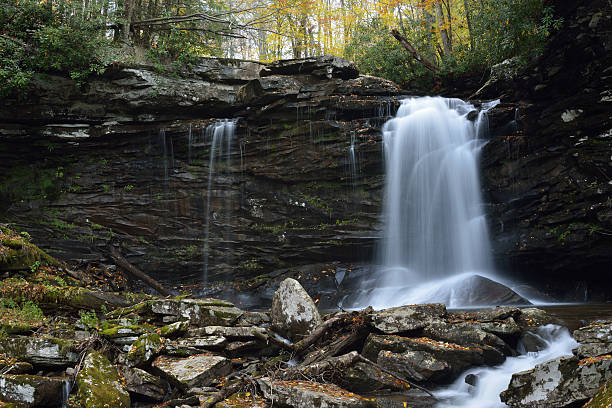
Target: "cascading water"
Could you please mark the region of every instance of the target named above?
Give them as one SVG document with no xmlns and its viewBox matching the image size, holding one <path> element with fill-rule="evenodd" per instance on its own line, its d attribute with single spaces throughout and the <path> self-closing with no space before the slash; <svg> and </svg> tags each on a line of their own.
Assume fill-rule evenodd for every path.
<svg viewBox="0 0 612 408">
<path fill-rule="evenodd" d="M 224 158 L 225 162 L 225 168 L 229 171 L 231 156 L 231 146 L 235 131 L 236 120 L 226 120 L 219 120 L 207 127 L 206 132 L 206 139 L 211 140 L 210 148 L 209 167 L 206 206 L 203 256 L 204 260 L 203 265 L 203 283 L 208 284 L 208 273 L 210 249 L 209 243 L 211 216 L 211 199 L 213 183 L 216 175 L 215 170 L 215 161 L 219 162 L 217 165 L 218 168 Z M 228 219 L 226 224 L 229 228 L 229 222 L 231 202 L 227 199 L 225 204 L 225 208 Z"/>
<path fill-rule="evenodd" d="M 488 234 L 481 196 L 478 167 L 478 154 L 484 143 L 482 136 L 487 132 L 486 110 L 495 105 L 498 101 L 484 105 L 474 122 L 467 119 L 468 113 L 476 110 L 472 105 L 458 99 L 447 99 L 439 97 L 424 97 L 404 100 L 394 118 L 386 122 L 383 128 L 384 148 L 386 164 L 386 181 L 384 201 L 384 237 L 380 250 L 380 268 L 375 290 L 369 296 L 368 303 L 376 307 L 386 307 L 401 304 L 435 301 L 447 302 L 451 306 L 464 306 L 463 300 L 445 290 L 432 289 L 431 282 L 467 274 L 492 275 L 492 267 Z"/>
<path fill-rule="evenodd" d="M 579 345 L 572 337 L 567 329 L 559 326 L 547 325 L 538 328 L 533 334 L 538 337 L 545 346 L 541 351 L 528 353 L 515 357 L 508 357 L 504 363 L 495 367 L 481 367 L 471 369 L 462 374 L 456 382 L 447 388 L 435 393 L 436 397 L 442 400 L 435 408 L 449 408 L 453 407 L 466 408 L 492 408 L 507 407 L 500 400 L 499 394 L 507 388 L 514 373 L 532 368 L 538 364 L 559 357 L 572 354 L 572 349 Z M 467 374 L 474 374 L 477 379 L 475 386 L 467 385 L 464 379 Z"/>
</svg>

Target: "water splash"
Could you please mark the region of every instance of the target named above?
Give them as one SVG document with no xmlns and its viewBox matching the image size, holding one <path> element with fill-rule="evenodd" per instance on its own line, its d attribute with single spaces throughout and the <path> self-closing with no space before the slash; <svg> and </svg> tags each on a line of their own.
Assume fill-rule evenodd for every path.
<svg viewBox="0 0 612 408">
<path fill-rule="evenodd" d="M 210 253 L 210 226 L 213 215 L 211 212 L 211 202 L 212 188 L 216 177 L 220 171 L 215 172 L 215 162 L 218 161 L 217 168 L 221 165 L 224 159 L 225 168 L 228 172 L 231 164 L 231 147 L 235 132 L 236 120 L 224 119 L 226 120 L 219 120 L 207 127 L 205 135 L 206 139 L 211 140 L 210 148 L 209 167 L 206 205 L 205 220 L 204 241 L 203 256 L 204 260 L 203 265 L 203 282 L 206 286 L 208 282 L 209 259 Z M 227 199 L 225 205 L 225 211 L 228 218 L 230 217 L 231 202 Z M 226 225 L 229 225 L 229 220 L 226 220 Z"/>
<path fill-rule="evenodd" d="M 480 408 L 484 407 L 491 408 L 506 407 L 499 398 L 499 394 L 507 388 L 514 373 L 532 368 L 536 365 L 555 358 L 572 354 L 572 349 L 579 345 L 572 337 L 567 329 L 559 326 L 548 325 L 537 328 L 534 334 L 546 345 L 543 349 L 537 352 L 531 352 L 515 357 L 508 357 L 504 363 L 496 367 L 476 368 L 471 369 L 462 374 L 458 380 L 447 388 L 434 394 L 443 401 L 437 404 L 435 408 L 449 408 L 453 407 L 468 408 Z M 465 375 L 474 374 L 477 378 L 476 386 L 472 386 L 465 383 Z"/>
<path fill-rule="evenodd" d="M 379 255 L 380 266 L 375 289 L 367 302 L 376 307 L 394 306 L 404 302 L 414 303 L 414 300 L 401 299 L 394 295 L 400 288 L 415 287 L 467 273 L 491 277 L 493 269 L 487 227 L 481 195 L 478 166 L 478 157 L 488 129 L 486 111 L 496 105 L 498 101 L 485 104 L 474 122 L 467 119 L 468 114 L 477 109 L 472 105 L 458 99 L 447 99 L 439 97 L 403 99 L 396 116 L 383 125 L 383 142 L 386 167 L 386 181 L 384 201 L 384 236 Z M 440 301 L 435 294 L 440 290 L 432 292 L 432 297 L 423 297 L 422 301 Z M 458 306 L 462 304 L 461 299 L 454 299 Z"/>
</svg>

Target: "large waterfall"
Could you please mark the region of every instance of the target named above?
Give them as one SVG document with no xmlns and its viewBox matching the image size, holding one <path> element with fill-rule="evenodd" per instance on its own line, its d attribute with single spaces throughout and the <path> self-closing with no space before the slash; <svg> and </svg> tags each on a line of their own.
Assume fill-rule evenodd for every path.
<svg viewBox="0 0 612 408">
<path fill-rule="evenodd" d="M 469 295 L 469 291 L 453 278 L 476 274 L 491 275 L 492 269 L 489 241 L 479 181 L 478 154 L 484 142 L 480 135 L 486 134 L 486 111 L 492 104 L 484 106 L 473 122 L 467 119 L 468 114 L 476 109 L 470 104 L 457 99 L 447 99 L 438 97 L 404 99 L 395 117 L 387 122 L 383 128 L 386 180 L 384 203 L 384 236 L 380 249 L 377 288 L 370 296 L 369 303 L 379 307 L 430 301 L 441 301 L 459 307 L 463 302 L 459 297 Z"/>
</svg>

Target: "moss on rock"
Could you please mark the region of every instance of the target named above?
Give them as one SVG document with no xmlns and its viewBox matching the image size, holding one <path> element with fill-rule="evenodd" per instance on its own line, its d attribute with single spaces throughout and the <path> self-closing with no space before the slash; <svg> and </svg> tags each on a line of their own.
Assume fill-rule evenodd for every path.
<svg viewBox="0 0 612 408">
<path fill-rule="evenodd" d="M 129 394 L 122 384 L 116 369 L 108 359 L 98 352 L 92 350 L 83 361 L 83 365 L 77 376 L 76 380 L 78 387 L 78 391 L 77 395 L 81 403 L 84 408 L 130 408 L 130 398 Z"/>
<path fill-rule="evenodd" d="M 164 344 L 163 339 L 156 333 L 148 333 L 140 336 L 132 345 L 127 355 L 128 360 L 132 366 L 143 366 L 150 362 L 152 358 L 159 354 L 163 350 Z"/>
</svg>

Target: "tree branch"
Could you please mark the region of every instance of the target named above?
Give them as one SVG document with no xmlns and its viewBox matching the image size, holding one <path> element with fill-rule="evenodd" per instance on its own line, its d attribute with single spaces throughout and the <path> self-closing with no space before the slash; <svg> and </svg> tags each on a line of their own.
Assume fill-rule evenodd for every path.
<svg viewBox="0 0 612 408">
<path fill-rule="evenodd" d="M 425 68 L 432 72 L 432 73 L 437 74 L 439 70 L 434 64 L 427 59 L 421 56 L 414 46 L 404 37 L 396 29 L 392 29 L 391 33 L 400 43 L 406 50 L 410 52 L 414 59 L 415 59 L 425 66 Z"/>
</svg>

